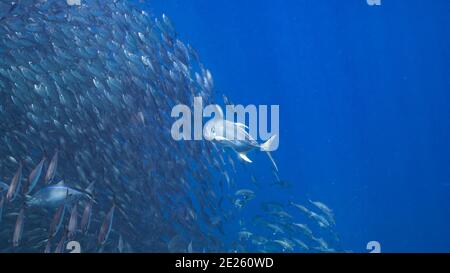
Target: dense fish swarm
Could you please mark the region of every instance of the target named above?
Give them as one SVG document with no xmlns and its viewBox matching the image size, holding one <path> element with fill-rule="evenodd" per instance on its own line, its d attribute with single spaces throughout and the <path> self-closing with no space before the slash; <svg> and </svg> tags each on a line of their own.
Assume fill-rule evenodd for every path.
<svg viewBox="0 0 450 273">
<path fill-rule="evenodd" d="M 214 209 L 214 196 L 206 195 L 205 189 L 210 189 L 209 164 L 200 157 L 211 149 L 201 142 L 174 142 L 170 136 L 170 128 L 173 121 L 170 115 L 172 106 L 179 103 L 190 105 L 196 95 L 208 100 L 213 85 L 193 49 L 178 40 L 168 18 L 156 19 L 123 1 L 83 1 L 81 6 L 69 6 L 64 0 L 9 1 L 1 0 L 0 19 L 0 179 L 8 185 L 21 166 L 15 189 L 4 203 L 0 234 L 0 251 L 18 251 L 43 250 L 49 240 L 56 247 L 61 240 L 66 240 L 65 221 L 57 234 L 50 234 L 51 224 L 56 208 L 25 206 L 26 194 L 34 195 L 40 189 L 63 180 L 66 187 L 85 189 L 92 182 L 96 182 L 92 194 L 95 200 L 90 227 L 85 234 L 76 231 L 73 237 L 80 241 L 85 251 L 95 251 L 101 247 L 106 251 L 114 251 L 120 236 L 127 246 L 137 251 L 168 251 L 167 242 L 182 230 L 182 240 L 197 239 L 211 251 L 219 248 L 209 237 L 208 225 L 201 225 L 202 219 L 196 219 L 194 204 L 187 192 L 192 190 L 197 198 L 208 200 L 205 212 Z M 22 230 L 17 230 L 18 242 L 12 243 L 18 212 L 24 221 Z M 84 208 L 90 204 L 89 198 L 83 198 L 77 211 L 81 219 Z M 114 227 L 102 226 L 107 216 L 114 216 Z M 38 185 L 28 193 L 30 181 Z M 113 204 L 117 208 L 112 215 L 108 215 Z M 109 236 L 109 241 L 96 237 Z M 198 173 L 198 179 L 191 179 Z M 98 234 L 104 228 L 103 234 Z"/>
<path fill-rule="evenodd" d="M 339 241 L 333 230 L 335 224 L 333 212 L 323 203 L 311 200 L 306 207 L 293 201 L 275 202 L 259 200 L 254 188 L 259 182 L 243 163 L 210 142 L 196 141 L 174 141 L 169 132 L 173 121 L 170 115 L 173 106 L 180 103 L 192 106 L 194 96 L 201 96 L 206 104 L 213 101 L 213 82 L 211 74 L 200 62 L 194 49 L 180 41 L 168 17 L 155 18 L 127 1 L 0 0 L 0 252 L 69 252 L 77 241 L 83 252 L 179 252 L 249 251 L 272 252 L 295 251 L 336 251 Z M 290 187 L 290 183 L 280 180 L 274 169 L 275 182 L 267 185 L 273 190 Z M 242 219 L 242 211 L 253 204 L 258 204 L 259 214 Z M 251 185 L 238 186 L 237 179 L 251 180 Z M 224 232 L 226 225 L 233 225 L 234 234 Z"/>
</svg>

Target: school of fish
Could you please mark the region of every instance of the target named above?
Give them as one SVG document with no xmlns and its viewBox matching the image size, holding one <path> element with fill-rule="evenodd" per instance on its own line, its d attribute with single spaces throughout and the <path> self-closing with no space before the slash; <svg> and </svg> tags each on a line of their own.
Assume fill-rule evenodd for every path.
<svg viewBox="0 0 450 273">
<path fill-rule="evenodd" d="M 0 252 L 69 252 L 68 242 L 78 241 L 82 252 L 286 252 L 310 251 L 319 252 L 342 251 L 335 229 L 334 212 L 322 202 L 309 200 L 303 205 L 294 200 L 272 201 L 258 199 L 257 191 L 263 182 L 251 172 L 252 166 L 225 148 L 208 141 L 176 141 L 171 138 L 170 130 L 173 120 L 170 115 L 172 107 L 179 103 L 192 106 L 194 97 L 201 96 L 205 102 L 213 103 L 216 96 L 212 75 L 204 66 L 194 48 L 180 40 L 170 20 L 166 15 L 154 16 L 132 1 L 120 0 L 69 0 L 0 0 Z M 275 191 L 289 188 L 291 184 L 279 179 L 278 167 L 274 166 L 272 182 L 263 186 Z M 260 214 L 242 217 L 247 206 L 258 203 Z M 235 233 L 224 232 L 231 226 Z"/>
</svg>

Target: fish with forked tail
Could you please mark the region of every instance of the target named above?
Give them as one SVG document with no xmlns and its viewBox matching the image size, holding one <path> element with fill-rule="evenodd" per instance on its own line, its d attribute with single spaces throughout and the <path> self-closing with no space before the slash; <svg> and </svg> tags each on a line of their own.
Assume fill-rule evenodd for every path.
<svg viewBox="0 0 450 273">
<path fill-rule="evenodd" d="M 65 203 L 67 204 L 72 203 L 81 199 L 85 199 L 90 200 L 92 198 L 89 193 L 79 190 L 65 186 L 63 182 L 58 183 L 58 184 L 45 187 L 46 188 L 41 189 L 31 196 L 27 196 L 26 205 L 32 207 L 43 207 L 52 208 L 57 207 Z"/>
<path fill-rule="evenodd" d="M 266 152 L 274 167 L 278 172 L 278 167 L 270 153 L 271 151 L 275 150 L 277 143 L 277 135 L 273 135 L 265 142 L 261 144 L 256 141 L 254 137 L 247 132 L 248 127 L 245 124 L 234 122 L 224 119 L 223 113 L 220 107 L 216 106 L 216 112 L 217 116 L 206 123 L 203 132 L 206 139 L 217 143 L 223 146 L 232 148 L 238 155 L 241 159 L 249 163 L 253 162 L 246 154 L 252 150 L 259 149 L 264 152 Z"/>
</svg>

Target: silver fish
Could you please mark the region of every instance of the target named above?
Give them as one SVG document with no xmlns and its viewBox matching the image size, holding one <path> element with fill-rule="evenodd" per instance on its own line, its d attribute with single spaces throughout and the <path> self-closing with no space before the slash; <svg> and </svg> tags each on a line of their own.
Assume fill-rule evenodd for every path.
<svg viewBox="0 0 450 273">
<path fill-rule="evenodd" d="M 25 215 L 25 211 L 23 207 L 20 211 L 16 221 L 12 243 L 13 241 L 13 247 L 18 247 L 20 243 L 22 237 L 24 222 Z"/>
<path fill-rule="evenodd" d="M 55 236 L 59 231 L 61 227 L 63 222 L 66 209 L 66 205 L 64 204 L 62 204 L 57 210 L 54 215 L 50 228 L 50 236 L 51 238 Z"/>
<path fill-rule="evenodd" d="M 114 218 L 115 206 L 116 206 L 114 203 L 113 205 L 105 217 L 101 226 L 98 237 L 98 243 L 101 245 L 103 245 L 107 240 L 109 236 L 110 232 L 112 228 Z"/>
<path fill-rule="evenodd" d="M 66 240 L 66 235 L 63 235 L 57 245 L 56 250 L 55 248 L 55 253 L 62 253 L 64 252 L 64 248 Z"/>
<path fill-rule="evenodd" d="M 88 231 L 90 226 L 92 211 L 93 201 L 91 200 L 86 206 L 84 209 L 80 225 L 81 232 L 85 235 Z"/>
<path fill-rule="evenodd" d="M 39 179 L 41 175 L 44 163 L 46 159 L 45 156 L 40 162 L 33 170 L 30 174 L 29 176 L 28 183 L 28 189 L 26 193 L 27 194 L 29 194 L 34 188 L 39 180 Z"/>
<path fill-rule="evenodd" d="M 285 238 L 281 239 L 273 240 L 273 242 L 279 244 L 283 249 L 283 251 L 293 251 L 294 249 L 294 243 L 287 239 L 288 238 Z"/>
<path fill-rule="evenodd" d="M 66 186 L 62 183 L 58 183 L 57 185 L 48 186 L 38 191 L 32 196 L 27 198 L 26 204 L 31 207 L 41 207 L 54 208 L 59 206 L 64 203 L 68 204 L 74 202 L 83 198 L 88 200 L 92 198 L 86 193 Z"/>
<path fill-rule="evenodd" d="M 3 211 L 5 200 L 5 198 L 1 192 L 0 194 L 0 223 L 1 225 L 2 219 Z"/>
<path fill-rule="evenodd" d="M 187 248 L 187 252 L 189 253 L 193 253 L 193 249 L 192 242 L 191 240 Z"/>
<path fill-rule="evenodd" d="M 210 120 L 205 124 L 203 133 L 205 138 L 208 140 L 213 141 L 223 146 L 232 148 L 238 155 L 241 159 L 249 163 L 253 162 L 248 158 L 247 153 L 253 150 L 258 149 L 267 153 L 275 169 L 278 171 L 278 168 L 273 158 L 270 153 L 274 148 L 277 142 L 277 136 L 275 135 L 271 136 L 266 142 L 259 144 L 247 131 L 248 127 L 241 123 L 236 123 L 223 119 L 223 111 L 218 107 L 218 116 Z"/>
<path fill-rule="evenodd" d="M 324 213 L 329 223 L 333 225 L 335 224 L 334 215 L 333 211 L 326 205 L 324 203 L 317 201 L 308 200 L 309 202 L 320 210 Z"/>
<path fill-rule="evenodd" d="M 51 245 L 51 240 L 50 238 L 47 242 L 46 246 L 44 250 L 44 253 L 49 253 L 51 252 L 51 248 L 52 244 Z"/>
<path fill-rule="evenodd" d="M 16 197 L 21 185 L 22 175 L 22 163 L 21 165 L 20 163 L 19 168 L 13 178 L 9 187 L 6 197 L 7 201 L 9 202 L 13 201 Z"/>
<path fill-rule="evenodd" d="M 56 150 L 54 155 L 48 167 L 45 178 L 46 183 L 48 184 L 52 182 L 55 176 L 58 163 L 58 150 Z"/>
<path fill-rule="evenodd" d="M 117 249 L 120 252 L 118 253 L 123 253 L 124 249 L 124 244 L 123 240 L 122 235 L 119 235 L 119 237 Z"/>
<path fill-rule="evenodd" d="M 78 223 L 78 217 L 77 204 L 75 203 L 71 211 L 71 212 L 67 229 L 68 229 L 68 239 L 71 240 L 75 235 L 77 231 Z"/>
</svg>

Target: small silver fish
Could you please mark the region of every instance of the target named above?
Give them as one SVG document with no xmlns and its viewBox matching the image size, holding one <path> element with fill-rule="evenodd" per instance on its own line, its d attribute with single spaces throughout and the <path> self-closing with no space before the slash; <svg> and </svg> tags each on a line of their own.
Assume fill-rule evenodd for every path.
<svg viewBox="0 0 450 273">
<path fill-rule="evenodd" d="M 51 239 L 48 239 L 46 246 L 44 250 L 44 253 L 49 253 L 51 252 L 51 248 L 52 244 L 51 243 Z"/>
<path fill-rule="evenodd" d="M 88 232 L 90 226 L 92 211 L 93 201 L 91 200 L 86 206 L 83 212 L 82 219 L 81 218 L 80 228 L 82 233 L 85 234 Z"/>
<path fill-rule="evenodd" d="M 118 245 L 117 248 L 119 252 L 119 253 L 123 253 L 124 248 L 124 244 L 123 240 L 122 235 L 119 235 Z"/>
<path fill-rule="evenodd" d="M 64 205 L 63 203 L 56 211 L 51 224 L 50 229 L 50 237 L 54 237 L 59 231 L 62 225 L 65 213 L 66 207 L 65 203 Z"/>
<path fill-rule="evenodd" d="M 18 247 L 20 243 L 23 231 L 24 220 L 25 216 L 24 217 L 25 212 L 24 208 L 22 208 L 17 218 L 14 231 L 13 238 L 13 247 Z"/>
<path fill-rule="evenodd" d="M 70 6 L 80 6 L 81 4 L 81 0 L 66 0 L 67 4 Z"/>
<path fill-rule="evenodd" d="M 52 182 L 55 176 L 58 163 L 58 150 L 56 150 L 54 155 L 48 167 L 45 178 L 46 183 L 48 184 Z"/>
<path fill-rule="evenodd" d="M 189 253 L 193 253 L 193 249 L 192 242 L 191 240 L 187 248 L 187 252 Z"/>
<path fill-rule="evenodd" d="M 55 253 L 63 253 L 64 251 L 64 247 L 66 239 L 66 235 L 65 235 L 63 236 L 62 236 L 55 250 Z"/>
<path fill-rule="evenodd" d="M 75 235 L 77 231 L 78 221 L 78 217 L 77 204 L 75 203 L 73 207 L 71 212 L 69 221 L 68 226 L 68 239 L 71 240 Z"/>
<path fill-rule="evenodd" d="M 331 225 L 335 225 L 334 214 L 333 212 L 328 206 L 321 202 L 317 201 L 308 200 L 309 202 L 323 212 L 328 221 Z"/>
<path fill-rule="evenodd" d="M 40 162 L 33 170 L 30 174 L 29 176 L 28 183 L 28 188 L 26 192 L 26 194 L 29 194 L 34 188 L 39 180 L 39 179 L 41 175 L 44 163 L 46 159 L 45 156 Z"/>
<path fill-rule="evenodd" d="M 22 163 L 21 165 L 20 163 L 19 168 L 13 178 L 9 187 L 6 197 L 7 201 L 9 202 L 13 201 L 16 197 L 18 192 L 21 185 L 22 175 Z"/>
<path fill-rule="evenodd" d="M 2 216 L 3 210 L 5 199 L 2 193 L 0 193 L 0 225 L 2 221 Z"/>
<path fill-rule="evenodd" d="M 115 207 L 116 206 L 114 203 L 113 205 L 105 217 L 100 229 L 98 237 L 98 241 L 100 245 L 103 245 L 107 240 L 111 231 L 114 217 Z"/>
</svg>

